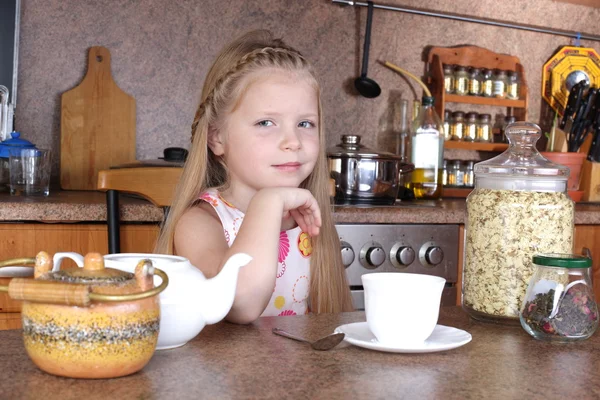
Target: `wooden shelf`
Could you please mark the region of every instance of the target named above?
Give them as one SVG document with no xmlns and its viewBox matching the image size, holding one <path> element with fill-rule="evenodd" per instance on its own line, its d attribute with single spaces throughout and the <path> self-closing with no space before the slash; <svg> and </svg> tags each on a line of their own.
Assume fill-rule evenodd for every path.
<svg viewBox="0 0 600 400">
<path fill-rule="evenodd" d="M 463 188 L 455 187 L 457 188 L 449 187 L 443 187 L 442 192 L 442 197 L 445 198 L 465 198 L 470 194 L 473 189 L 474 188 Z"/>
<path fill-rule="evenodd" d="M 444 149 L 453 149 L 474 150 L 478 151 L 501 152 L 508 148 L 508 144 L 504 143 L 491 143 L 475 142 L 453 141 L 444 141 Z"/>
<path fill-rule="evenodd" d="M 519 100 L 503 99 L 491 97 L 474 96 L 464 95 L 449 94 L 445 94 L 445 102 L 484 105 L 496 106 L 514 108 L 526 108 L 526 100 Z"/>
</svg>

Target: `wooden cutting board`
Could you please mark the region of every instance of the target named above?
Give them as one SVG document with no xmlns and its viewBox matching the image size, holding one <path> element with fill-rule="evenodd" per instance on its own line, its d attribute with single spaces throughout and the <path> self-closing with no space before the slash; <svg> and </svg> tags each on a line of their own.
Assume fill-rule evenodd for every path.
<svg viewBox="0 0 600 400">
<path fill-rule="evenodd" d="M 111 54 L 105 47 L 92 47 L 89 51 L 87 72 L 82 82 L 76 87 L 62 94 L 61 103 L 61 149 L 60 172 L 61 188 L 67 190 L 96 190 L 98 171 L 117 165 L 136 161 L 136 107 L 134 98 L 120 89 L 113 80 L 111 73 Z"/>
</svg>

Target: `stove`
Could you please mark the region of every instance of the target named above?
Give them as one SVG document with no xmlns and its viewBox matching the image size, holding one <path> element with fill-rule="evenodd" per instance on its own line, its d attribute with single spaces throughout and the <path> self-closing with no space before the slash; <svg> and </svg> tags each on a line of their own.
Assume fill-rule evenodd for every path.
<svg viewBox="0 0 600 400">
<path fill-rule="evenodd" d="M 354 306 L 357 310 L 364 310 L 364 293 L 361 280 L 363 274 L 378 272 L 416 273 L 439 276 L 446 279 L 446 286 L 443 292 L 442 301 L 443 306 L 456 306 L 457 294 L 459 230 L 459 225 L 441 224 L 337 224 L 336 228 L 341 242 L 341 253 L 352 295 Z"/>
</svg>

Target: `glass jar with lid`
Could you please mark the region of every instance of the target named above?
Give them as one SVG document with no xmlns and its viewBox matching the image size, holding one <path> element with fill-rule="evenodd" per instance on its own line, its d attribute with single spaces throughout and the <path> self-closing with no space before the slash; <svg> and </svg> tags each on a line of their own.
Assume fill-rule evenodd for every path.
<svg viewBox="0 0 600 400">
<path fill-rule="evenodd" d="M 520 321 L 523 328 L 536 339 L 551 341 L 568 342 L 587 339 L 595 332 L 598 326 L 598 311 L 590 274 L 592 259 L 583 256 L 568 254 L 539 254 L 533 256 L 532 261 L 535 267 L 534 273 L 529 283 L 520 312 Z"/>
<path fill-rule="evenodd" d="M 469 76 L 468 85 L 468 94 L 471 95 L 477 96 L 481 94 L 481 70 L 478 68 L 470 68 L 468 75 Z"/>
<path fill-rule="evenodd" d="M 568 168 L 551 162 L 542 156 L 535 147 L 537 141 L 541 136 L 541 129 L 535 123 L 519 122 L 510 125 L 505 129 L 510 145 L 505 152 L 489 160 L 475 164 L 474 170 L 474 189 L 467 198 L 466 234 L 462 292 L 463 307 L 472 317 L 477 319 L 518 323 L 520 308 L 530 279 L 534 270 L 531 257 L 539 253 L 571 253 L 573 244 L 574 203 L 567 194 Z"/>
<path fill-rule="evenodd" d="M 492 133 L 491 114 L 480 114 L 479 117 L 476 132 L 476 136 L 475 141 L 480 142 L 492 142 Z"/>
<path fill-rule="evenodd" d="M 500 98 L 505 98 L 506 96 L 507 76 L 505 70 L 496 70 L 496 71 L 493 77 L 493 97 Z"/>
<path fill-rule="evenodd" d="M 481 95 L 485 97 L 493 97 L 493 74 L 492 70 L 488 69 L 484 69 L 481 74 Z"/>
<path fill-rule="evenodd" d="M 458 95 L 466 95 L 468 90 L 468 83 L 469 77 L 465 67 L 463 66 L 456 66 L 454 74 L 454 93 Z"/>
<path fill-rule="evenodd" d="M 450 127 L 450 136 L 451 140 L 462 140 L 464 133 L 464 112 L 458 111 L 452 113 L 452 117 Z"/>
<path fill-rule="evenodd" d="M 451 138 L 451 127 L 450 129 L 451 121 L 451 111 L 445 108 L 444 113 L 444 119 L 443 123 L 444 137 L 445 140 L 450 140 Z"/>
<path fill-rule="evenodd" d="M 454 66 L 449 64 L 443 64 L 444 84 L 445 92 L 448 93 L 453 93 L 454 91 Z"/>
<path fill-rule="evenodd" d="M 463 138 L 464 141 L 468 141 L 470 142 L 475 141 L 476 137 L 477 127 L 478 114 L 475 112 L 468 112 L 465 117 L 465 126 Z"/>
<path fill-rule="evenodd" d="M 517 100 L 519 99 L 519 79 L 517 71 L 510 71 L 507 73 L 506 86 L 506 96 L 508 99 Z"/>
</svg>

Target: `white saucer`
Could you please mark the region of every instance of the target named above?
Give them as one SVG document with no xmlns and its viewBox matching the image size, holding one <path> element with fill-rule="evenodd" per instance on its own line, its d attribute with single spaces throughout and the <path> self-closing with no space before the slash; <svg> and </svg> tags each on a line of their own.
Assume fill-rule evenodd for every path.
<svg viewBox="0 0 600 400">
<path fill-rule="evenodd" d="M 418 344 L 392 346 L 379 343 L 368 327 L 367 322 L 359 322 L 339 326 L 335 330 L 336 333 L 340 332 L 345 333 L 345 341 L 356 346 L 379 351 L 398 353 L 424 353 L 435 352 L 453 349 L 464 345 L 472 340 L 472 335 L 465 331 L 455 328 L 437 324 L 431 336 L 425 342 Z"/>
</svg>

